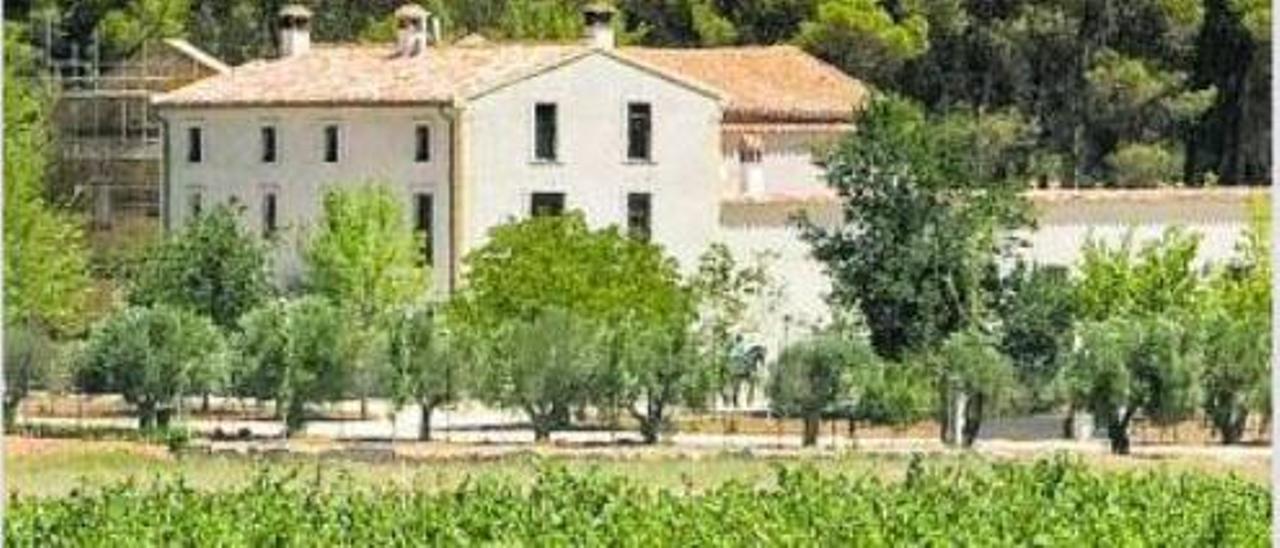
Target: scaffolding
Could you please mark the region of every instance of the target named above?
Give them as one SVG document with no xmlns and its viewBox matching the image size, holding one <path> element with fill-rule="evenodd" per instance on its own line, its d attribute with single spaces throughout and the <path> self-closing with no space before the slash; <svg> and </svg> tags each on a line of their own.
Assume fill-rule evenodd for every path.
<svg viewBox="0 0 1280 548">
<path fill-rule="evenodd" d="M 63 58 L 53 56 L 52 32 L 46 27 L 44 66 L 48 84 L 53 87 L 56 99 L 53 108 L 53 133 L 57 157 L 54 174 L 54 193 L 70 197 L 88 213 L 95 230 L 108 230 L 120 223 L 160 217 L 163 151 L 162 125 L 150 107 L 153 96 L 225 70 L 222 64 L 182 40 L 155 40 L 141 44 L 133 54 L 121 60 L 105 62 L 101 59 L 100 48 L 93 45 L 83 49 L 73 46 Z"/>
</svg>

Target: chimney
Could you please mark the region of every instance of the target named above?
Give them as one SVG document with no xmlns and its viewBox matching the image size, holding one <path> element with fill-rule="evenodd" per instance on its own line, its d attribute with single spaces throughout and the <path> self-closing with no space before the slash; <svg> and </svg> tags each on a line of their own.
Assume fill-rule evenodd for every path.
<svg viewBox="0 0 1280 548">
<path fill-rule="evenodd" d="M 297 3 L 284 6 L 279 13 L 279 49 L 281 58 L 286 58 L 304 54 L 309 51 L 311 42 L 310 37 L 310 24 L 313 13 L 305 7 Z"/>
<path fill-rule="evenodd" d="M 587 42 L 591 47 L 603 49 L 612 49 L 615 45 L 615 40 L 612 22 L 615 12 L 608 4 L 596 3 L 585 7 L 582 12 L 587 35 Z"/>
<path fill-rule="evenodd" d="M 410 57 L 415 56 L 422 52 L 433 39 L 429 39 L 428 23 L 433 19 L 429 12 L 416 3 L 408 3 L 397 9 L 394 15 L 397 27 L 397 55 L 403 57 Z M 435 32 L 434 27 L 431 32 Z"/>
</svg>

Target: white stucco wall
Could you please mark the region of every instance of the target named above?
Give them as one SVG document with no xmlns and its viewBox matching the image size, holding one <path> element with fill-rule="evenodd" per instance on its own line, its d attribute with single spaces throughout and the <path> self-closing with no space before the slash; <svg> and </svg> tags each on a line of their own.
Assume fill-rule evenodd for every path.
<svg viewBox="0 0 1280 548">
<path fill-rule="evenodd" d="M 1117 244 L 1132 230 L 1136 246 L 1159 237 L 1167 228 L 1178 226 L 1202 236 L 1199 260 L 1218 262 L 1234 257 L 1234 247 L 1248 224 L 1248 202 L 1255 196 L 1266 196 L 1266 190 L 1245 191 L 1223 189 L 1200 191 L 1156 191 L 1056 193 L 1039 194 L 1031 199 L 1037 211 L 1038 229 L 1021 234 L 1031 245 L 1021 255 L 1031 261 L 1072 266 L 1079 260 L 1082 248 L 1090 236 Z M 778 254 L 770 273 L 782 283 L 783 297 L 777 310 L 760 320 L 755 337 L 775 352 L 785 341 L 805 334 L 810 326 L 829 321 L 830 313 L 825 301 L 831 285 L 820 265 L 809 256 L 809 245 L 800 240 L 798 231 L 789 221 L 789 215 L 801 206 L 733 201 L 722 204 L 720 231 L 716 238 L 726 243 L 741 262 L 768 248 Z M 829 203 L 805 207 L 813 220 L 828 224 L 839 222 L 838 209 Z"/>
<path fill-rule="evenodd" d="M 736 130 L 725 132 L 722 138 L 721 152 L 722 172 L 725 184 L 722 188 L 723 195 L 734 196 L 744 192 L 744 165 L 741 161 L 739 151 L 743 133 L 749 133 L 759 138 L 762 149 L 762 156 L 758 166 L 764 181 L 765 194 L 807 195 L 826 188 L 822 169 L 813 163 L 814 149 L 841 137 L 841 133 L 829 131 L 745 132 Z"/>
<path fill-rule="evenodd" d="M 532 192 L 564 192 L 567 209 L 582 210 L 591 226 L 626 225 L 626 197 L 629 192 L 652 193 L 652 237 L 686 268 L 702 253 L 715 230 L 719 202 L 716 193 L 720 109 L 716 99 L 602 54 L 595 54 L 474 99 L 467 105 L 463 126 L 469 143 L 465 151 L 466 223 L 464 234 L 467 249 L 483 244 L 489 227 L 528 215 Z M 649 102 L 652 106 L 652 162 L 629 162 L 626 157 L 626 103 Z M 558 159 L 551 164 L 533 160 L 534 106 L 541 101 L 558 104 Z"/>
<path fill-rule="evenodd" d="M 180 226 L 190 216 L 190 195 L 200 191 L 204 209 L 235 198 L 246 207 L 244 221 L 254 231 L 262 230 L 262 195 L 270 190 L 277 193 L 277 221 L 280 228 L 277 259 L 282 277 L 288 281 L 301 271 L 297 250 L 305 229 L 320 215 L 325 187 L 336 184 L 357 184 L 369 181 L 383 182 L 403 196 L 404 212 L 411 227 L 415 220 L 413 193 L 433 193 L 434 219 L 433 241 L 434 283 L 437 288 L 447 287 L 449 170 L 450 153 L 449 122 L 440 109 L 426 106 L 418 108 L 290 108 L 184 109 L 167 111 L 164 116 L 169 121 L 168 200 L 166 205 L 171 225 Z M 324 163 L 324 127 L 333 124 L 340 126 L 340 160 L 336 163 Z M 260 128 L 269 125 L 276 127 L 277 162 L 262 163 Z M 429 125 L 431 145 L 430 162 L 415 162 L 416 125 Z M 199 164 L 187 161 L 188 127 L 202 127 L 203 157 Z"/>
</svg>

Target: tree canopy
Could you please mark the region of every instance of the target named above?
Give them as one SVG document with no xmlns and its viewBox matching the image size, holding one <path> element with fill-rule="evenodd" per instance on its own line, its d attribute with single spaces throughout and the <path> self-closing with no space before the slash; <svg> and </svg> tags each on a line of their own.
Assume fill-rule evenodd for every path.
<svg viewBox="0 0 1280 548">
<path fill-rule="evenodd" d="M 967 111 L 982 115 L 1013 110 L 1027 127 L 1048 180 L 1072 184 L 1257 183 L 1265 181 L 1270 167 L 1270 2 L 1263 0 L 1009 0 L 998 2 L 965 2 L 958 0 L 618 0 L 617 34 L 624 43 L 684 47 L 795 43 L 875 87 L 919 100 L 931 113 Z M 54 54 L 68 58 L 74 48 L 85 59 L 97 30 L 105 59 L 127 56 L 148 38 L 184 35 L 233 65 L 275 52 L 276 14 L 286 0 L 32 0 L 6 10 L 12 20 L 27 20 L 37 27 L 47 13 L 56 19 Z M 418 0 L 441 19 L 447 40 L 478 32 L 494 40 L 575 40 L 583 33 L 580 10 L 589 0 L 476 0 L 470 1 Z M 318 41 L 390 40 L 395 34 L 390 15 L 400 0 L 312 0 L 313 31 Z"/>
</svg>

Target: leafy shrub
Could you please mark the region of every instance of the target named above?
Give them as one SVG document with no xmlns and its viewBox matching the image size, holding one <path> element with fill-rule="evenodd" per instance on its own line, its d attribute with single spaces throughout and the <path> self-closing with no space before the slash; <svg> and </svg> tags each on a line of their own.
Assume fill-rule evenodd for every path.
<svg viewBox="0 0 1280 548">
<path fill-rule="evenodd" d="M 1132 188 L 1141 188 L 1154 187 L 1180 181 L 1183 161 L 1182 155 L 1176 152 L 1166 145 L 1158 144 L 1128 143 L 1120 146 L 1106 158 L 1106 163 L 1112 173 L 1112 178 L 1117 186 Z"/>
<path fill-rule="evenodd" d="M 1062 459 L 1031 464 L 953 465 L 914 464 L 903 481 L 889 482 L 870 476 L 825 476 L 809 468 L 781 468 L 774 487 L 754 487 L 733 481 L 704 492 L 679 494 L 597 474 L 575 475 L 559 469 L 546 469 L 526 488 L 490 480 L 473 481 L 456 491 L 438 493 L 358 488 L 348 484 L 328 487 L 264 475 L 242 490 L 208 493 L 177 482 L 141 488 L 129 484 L 62 499 L 16 498 L 6 510 L 6 543 L 21 546 L 108 546 L 167 545 L 179 540 L 201 545 L 250 546 L 554 545 L 737 546 L 795 545 L 858 546 L 940 545 L 955 546 L 1087 546 L 1099 544 L 1131 546 L 1265 546 L 1270 536 L 1270 496 L 1265 487 L 1234 478 L 1162 472 L 1099 473 Z"/>
</svg>

